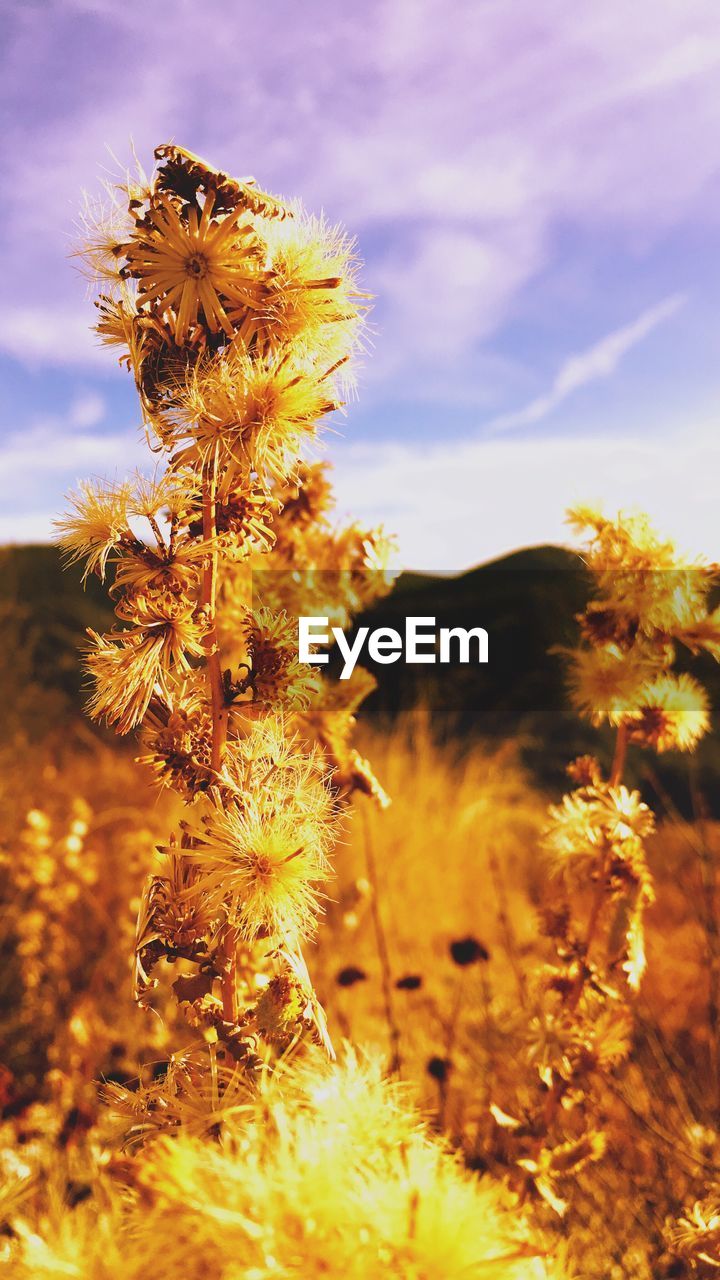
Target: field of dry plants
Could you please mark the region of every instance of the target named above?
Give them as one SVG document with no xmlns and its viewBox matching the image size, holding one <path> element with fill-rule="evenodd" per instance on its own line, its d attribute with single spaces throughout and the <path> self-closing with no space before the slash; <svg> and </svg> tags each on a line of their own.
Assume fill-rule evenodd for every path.
<svg viewBox="0 0 720 1280">
<path fill-rule="evenodd" d="M 609 519 L 585 509 L 570 517 L 594 587 L 564 658 L 574 710 L 600 734 L 598 754 L 568 760 L 567 794 L 545 795 L 523 766 L 518 744 L 442 741 L 421 705 L 384 726 L 361 720 L 373 679 L 360 668 L 342 685 L 297 662 L 295 616 L 327 614 L 341 627 L 391 586 L 383 532 L 335 526 L 327 468 L 301 460 L 322 419 L 346 401 L 367 307 L 352 246 L 339 231 L 167 145 L 149 182 L 140 175 L 87 211 L 85 262 L 98 287 L 98 332 L 133 373 L 155 466 L 153 478 L 81 486 L 57 525 L 68 572 L 101 578 L 117 618 L 108 633 L 91 632 L 84 656 L 90 720 L 38 741 L 31 723 L 45 696 L 17 657 L 3 656 L 3 682 L 16 693 L 2 748 L 0 923 L 0 1258 L 17 1280 L 368 1278 L 415 1280 L 611 1280 L 712 1275 L 720 1266 L 720 942 L 716 880 L 720 832 L 699 794 L 690 819 L 659 784 L 642 794 L 628 782 L 628 762 L 668 754 L 684 760 L 713 728 L 709 697 L 690 669 L 696 656 L 720 658 L 714 568 L 686 560 L 638 515 Z M 251 573 L 261 564 L 283 572 L 264 576 L 262 607 L 253 598 Z"/>
</svg>

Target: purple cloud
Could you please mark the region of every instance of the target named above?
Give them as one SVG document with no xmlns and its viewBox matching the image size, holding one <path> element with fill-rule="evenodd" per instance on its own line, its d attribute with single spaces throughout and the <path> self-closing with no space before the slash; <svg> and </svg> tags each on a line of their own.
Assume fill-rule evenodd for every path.
<svg viewBox="0 0 720 1280">
<path fill-rule="evenodd" d="M 629 8 L 616 0 L 591 8 L 560 0 L 539 6 L 532 0 L 441 3 L 437 0 L 372 0 L 358 9 L 321 2 L 300 8 L 292 3 L 212 5 L 66 0 L 36 6 L 12 0 L 5 8 L 4 105 L 9 123 L 4 140 L 6 227 L 0 261 L 10 300 L 0 327 L 0 346 L 14 356 L 42 361 L 93 361 L 92 339 L 81 336 L 88 315 L 83 286 L 65 261 L 80 191 L 113 165 L 108 148 L 126 162 L 130 135 L 145 162 L 156 142 L 170 136 L 240 172 L 250 171 L 272 188 L 301 194 L 311 208 L 323 207 L 359 234 L 368 262 L 368 283 L 379 295 L 383 342 L 372 380 L 401 377 L 432 353 L 439 365 L 451 365 L 505 323 L 521 291 L 551 261 L 557 226 L 612 227 L 615 234 L 646 246 L 682 219 L 706 219 L 717 170 L 717 150 L 708 143 L 720 133 L 720 22 L 715 0 L 692 0 L 660 6 L 644 0 Z"/>
</svg>

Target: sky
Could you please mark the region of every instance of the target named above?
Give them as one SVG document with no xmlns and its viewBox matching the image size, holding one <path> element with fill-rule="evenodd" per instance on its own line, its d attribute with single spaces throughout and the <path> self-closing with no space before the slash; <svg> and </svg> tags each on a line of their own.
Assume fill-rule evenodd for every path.
<svg viewBox="0 0 720 1280">
<path fill-rule="evenodd" d="M 340 514 L 383 525 L 398 536 L 398 565 L 455 571 L 523 545 L 568 539 L 562 516 L 569 503 L 599 501 L 607 511 L 639 506 L 690 550 L 720 560 L 720 309 L 720 6 L 713 0 L 391 0 L 304 0 L 122 0 L 3 0 L 0 17 L 3 188 L 0 245 L 0 542 L 46 540 L 68 489 L 85 476 L 120 476 L 146 460 L 133 382 L 90 332 L 95 309 L 71 255 L 82 198 L 137 157 L 149 169 L 155 145 L 171 140 L 343 224 L 359 243 L 365 287 L 375 296 L 372 343 L 360 371 L 358 397 L 326 438 L 326 455 L 334 464 Z"/>
</svg>

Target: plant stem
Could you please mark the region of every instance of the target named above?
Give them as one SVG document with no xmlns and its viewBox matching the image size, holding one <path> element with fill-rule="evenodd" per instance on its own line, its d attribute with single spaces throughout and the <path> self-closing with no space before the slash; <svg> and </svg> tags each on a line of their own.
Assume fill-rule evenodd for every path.
<svg viewBox="0 0 720 1280">
<path fill-rule="evenodd" d="M 226 1022 L 237 1023 L 238 1010 L 237 997 L 237 935 L 234 929 L 226 925 L 223 931 L 218 949 L 218 956 L 222 959 L 224 966 L 221 978 L 221 995 L 223 1010 L 223 1018 Z"/>
<path fill-rule="evenodd" d="M 518 947 L 509 912 L 506 889 L 495 848 L 491 846 L 488 853 L 488 863 L 497 901 L 497 919 L 503 934 L 506 952 L 516 982 L 520 1004 L 523 1009 L 527 1009 L 527 995 L 525 978 L 518 955 Z"/>
<path fill-rule="evenodd" d="M 394 1075 L 400 1075 L 402 1065 L 400 1032 L 395 1016 L 392 994 L 392 972 L 386 936 L 379 904 L 377 872 L 367 811 L 363 808 L 363 822 L 367 877 L 371 887 L 370 906 L 380 964 L 382 988 L 386 1019 L 391 1049 L 390 1073 Z"/>
<path fill-rule="evenodd" d="M 614 756 L 609 781 L 611 786 L 616 786 L 620 783 L 624 769 L 626 758 L 628 741 L 627 726 L 621 723 L 618 728 Z"/>
<path fill-rule="evenodd" d="M 705 936 L 708 961 L 708 1018 L 710 1034 L 709 1052 L 714 1091 L 714 1103 L 716 1117 L 720 1112 L 720 941 L 716 909 L 717 885 L 715 859 L 707 838 L 706 824 L 707 812 L 705 803 L 698 786 L 695 762 L 691 762 L 689 773 L 690 788 L 695 824 L 699 837 L 699 858 L 702 883 L 702 925 Z"/>
<path fill-rule="evenodd" d="M 582 996 L 588 975 L 587 963 L 602 911 L 608 869 L 607 856 L 604 853 L 599 871 L 598 879 L 588 919 L 584 947 L 585 964 L 581 966 L 568 999 L 567 1006 L 572 1012 L 576 1009 Z M 609 781 L 611 786 L 619 786 L 625 765 L 628 741 L 627 728 L 621 723 L 618 728 L 614 754 Z M 544 1133 L 548 1133 L 559 1107 L 561 1094 L 556 1080 L 547 1097 L 543 1114 Z M 536 1153 L 542 1149 L 542 1135 L 536 1142 Z"/>
<path fill-rule="evenodd" d="M 461 970 L 457 983 L 450 1015 L 446 1028 L 444 1054 L 449 1070 L 456 1041 L 459 1021 L 462 1010 L 464 995 L 464 970 Z M 437 1121 L 439 1130 L 443 1131 L 446 1123 L 448 1096 L 448 1083 L 447 1077 L 440 1082 L 440 1102 Z"/>
<path fill-rule="evenodd" d="M 208 559 L 202 578 L 201 601 L 208 613 L 208 628 L 205 640 L 206 659 L 212 710 L 212 769 L 217 773 L 222 765 L 227 729 L 227 711 L 224 694 L 221 662 L 216 623 L 217 555 L 216 505 L 217 454 L 215 450 L 203 469 L 202 492 L 202 507 L 203 537 L 207 545 Z"/>
<path fill-rule="evenodd" d="M 211 766 L 216 776 L 221 768 L 226 742 L 228 710 L 225 701 L 216 619 L 217 568 L 218 564 L 216 514 L 217 450 L 215 449 L 203 468 L 202 485 L 202 511 L 203 537 L 206 544 L 208 556 L 202 577 L 201 590 L 201 602 L 207 613 L 207 631 L 205 639 L 205 648 L 212 717 L 212 735 Z M 224 1020 L 235 1024 L 237 1019 L 236 964 L 237 938 L 234 930 L 226 926 L 221 935 L 218 947 L 218 957 L 222 962 L 221 993 Z"/>
</svg>

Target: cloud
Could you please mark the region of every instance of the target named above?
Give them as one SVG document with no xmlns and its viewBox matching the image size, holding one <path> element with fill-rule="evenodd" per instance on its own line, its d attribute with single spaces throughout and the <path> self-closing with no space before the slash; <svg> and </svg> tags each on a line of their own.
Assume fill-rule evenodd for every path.
<svg viewBox="0 0 720 1280">
<path fill-rule="evenodd" d="M 75 307 L 69 304 L 5 305 L 0 313 L 0 350 L 24 365 L 32 367 L 70 364 L 109 370 L 114 362 L 111 353 L 101 345 L 91 329 L 94 319 L 94 311 L 85 300 Z"/>
<path fill-rule="evenodd" d="M 638 507 L 647 511 L 663 534 L 675 537 L 686 550 L 720 561 L 716 482 L 720 469 L 720 440 L 711 414 L 688 430 L 679 427 L 660 436 L 648 433 L 641 422 L 632 435 L 614 439 L 579 434 L 568 437 L 445 441 L 433 446 L 422 443 L 341 444 L 332 451 L 339 518 L 355 518 L 371 526 L 381 524 L 399 538 L 398 566 L 456 572 L 521 546 L 568 541 L 563 512 L 578 502 L 599 502 L 607 512 Z M 63 505 L 60 495 L 89 474 L 121 478 L 136 467 L 148 468 L 148 454 L 137 432 L 95 433 L 38 428 L 27 438 L 18 436 L 0 448 L 0 541 L 48 541 L 53 519 Z"/>
<path fill-rule="evenodd" d="M 338 451 L 335 479 L 340 511 L 397 533 L 400 548 L 398 563 L 405 567 L 448 571 L 463 569 L 521 546 L 568 541 L 563 515 L 569 506 L 582 502 L 600 503 L 607 512 L 638 507 L 647 511 L 663 533 L 675 537 L 684 548 L 720 561 L 716 482 L 720 467 L 720 444 L 714 420 L 708 420 L 655 439 L 639 429 L 633 435 L 612 440 L 595 436 L 457 441 L 432 447 L 397 443 L 346 446 Z"/>
<path fill-rule="evenodd" d="M 0 443 L 0 541 L 47 541 L 51 534 L 53 520 L 63 505 L 63 496 L 81 480 L 90 477 L 122 478 L 137 469 L 149 470 L 152 466 L 144 439 L 136 429 L 108 431 L 96 430 L 104 405 L 102 399 L 88 394 L 75 399 L 64 414 L 39 419 L 22 431 L 6 436 Z"/>
<path fill-rule="evenodd" d="M 239 172 L 253 172 L 272 188 L 302 195 L 309 206 L 345 220 L 360 237 L 369 287 L 383 297 L 378 312 L 388 359 L 378 369 L 390 382 L 408 378 L 426 359 L 434 332 L 436 365 L 453 365 L 506 321 L 524 288 L 557 257 L 557 227 L 576 226 L 595 236 L 610 226 L 617 243 L 650 245 L 670 227 L 688 218 L 718 221 L 708 192 L 717 170 L 712 146 L 688 146 L 688 136 L 714 138 L 720 130 L 716 0 L 694 0 L 658 7 L 654 0 L 638 0 L 630 15 L 624 0 L 611 0 L 592 11 L 567 0 L 540 7 L 532 0 L 447 4 L 440 0 L 370 0 L 359 9 L 318 0 L 311 17 L 278 0 L 267 6 L 213 6 L 211 16 L 186 0 L 178 0 L 169 23 L 166 6 L 131 0 L 121 6 L 90 0 L 51 0 L 40 7 L 10 0 L 1 89 L 11 126 L 4 132 L 5 226 L 0 266 L 8 297 L 23 299 L 0 326 L 0 348 L 17 358 L 92 364 L 98 352 L 82 335 L 88 311 L 65 257 L 80 192 L 109 161 L 106 147 L 126 158 L 130 135 L 146 162 L 156 142 L 171 136 Z"/>
<path fill-rule="evenodd" d="M 656 328 L 676 314 L 688 301 L 685 295 L 675 294 L 644 312 L 633 322 L 613 331 L 585 350 L 566 359 L 561 366 L 548 392 L 533 399 L 521 409 L 497 416 L 486 427 L 488 433 L 508 430 L 533 424 L 547 417 L 576 391 L 597 380 L 610 377 L 627 354 Z"/>
<path fill-rule="evenodd" d="M 83 475 L 89 470 L 96 474 L 119 467 L 126 471 L 147 462 L 148 456 L 145 443 L 139 439 L 136 432 L 125 431 L 111 434 L 68 432 L 54 427 L 38 428 L 10 438 L 0 448 L 0 471 L 3 483 L 0 494 L 7 502 L 13 498 L 13 478 L 63 473 Z"/>
<path fill-rule="evenodd" d="M 296 195 L 357 233 L 379 334 L 364 380 L 379 423 L 400 400 L 439 404 L 434 438 L 470 407 L 490 417 L 513 391 L 515 426 L 539 421 L 579 388 L 608 377 L 631 348 L 682 306 L 678 293 L 562 365 L 548 392 L 532 401 L 534 353 L 542 347 L 548 305 L 556 310 L 553 332 L 565 351 L 573 348 L 563 335 L 577 321 L 596 327 L 597 287 L 624 297 L 625 269 L 645 281 L 663 254 L 664 290 L 692 288 L 684 278 L 712 246 L 720 223 L 716 147 L 688 141 L 720 137 L 718 0 L 657 5 L 657 0 L 580 5 L 574 0 L 483 0 L 368 0 L 361 7 L 317 0 L 309 13 L 287 0 L 262 5 L 176 4 L 102 0 L 5 0 L 0 95 L 6 125 L 0 138 L 4 181 L 0 271 L 7 300 L 0 316 L 0 351 L 53 377 L 65 363 L 92 374 L 117 367 L 88 330 L 94 315 L 68 256 L 82 190 L 119 170 L 109 152 L 128 160 L 131 136 L 141 159 L 150 164 L 153 145 L 172 137 L 238 173 L 254 173 L 268 188 Z M 635 437 L 611 443 L 579 432 L 570 440 L 494 440 L 340 447 L 338 481 L 343 506 L 399 529 L 406 562 L 458 568 L 525 541 L 562 537 L 561 511 L 592 488 L 611 504 L 639 502 L 686 523 L 689 543 L 713 547 L 717 449 L 710 436 L 656 440 L 635 408 Z M 47 528 L 63 490 L 87 473 L 123 472 L 147 458 L 134 432 L 102 431 L 101 405 L 88 394 L 73 407 L 15 433 L 0 446 L 0 484 L 6 509 L 36 514 L 6 515 L 0 533 Z M 616 273 L 594 284 L 608 260 Z"/>
<path fill-rule="evenodd" d="M 107 408 L 105 398 L 95 391 L 86 391 L 79 394 L 71 404 L 68 413 L 69 425 L 82 429 L 89 429 L 100 424 L 105 417 Z"/>
<path fill-rule="evenodd" d="M 9 515 L 0 514 L 0 546 L 38 543 L 42 544 L 50 541 L 52 534 L 52 518 L 44 508 L 38 511 L 32 511 Z"/>
<path fill-rule="evenodd" d="M 420 370 L 430 361 L 435 368 L 451 367 L 477 343 L 490 336 L 507 317 L 518 290 L 543 263 L 544 243 L 521 225 L 510 223 L 488 235 L 465 228 L 431 227 L 413 232 L 374 269 L 373 287 L 383 305 L 383 341 L 374 353 L 369 372 L 370 380 L 385 379 L 392 371 L 401 373 L 410 358 Z"/>
</svg>

